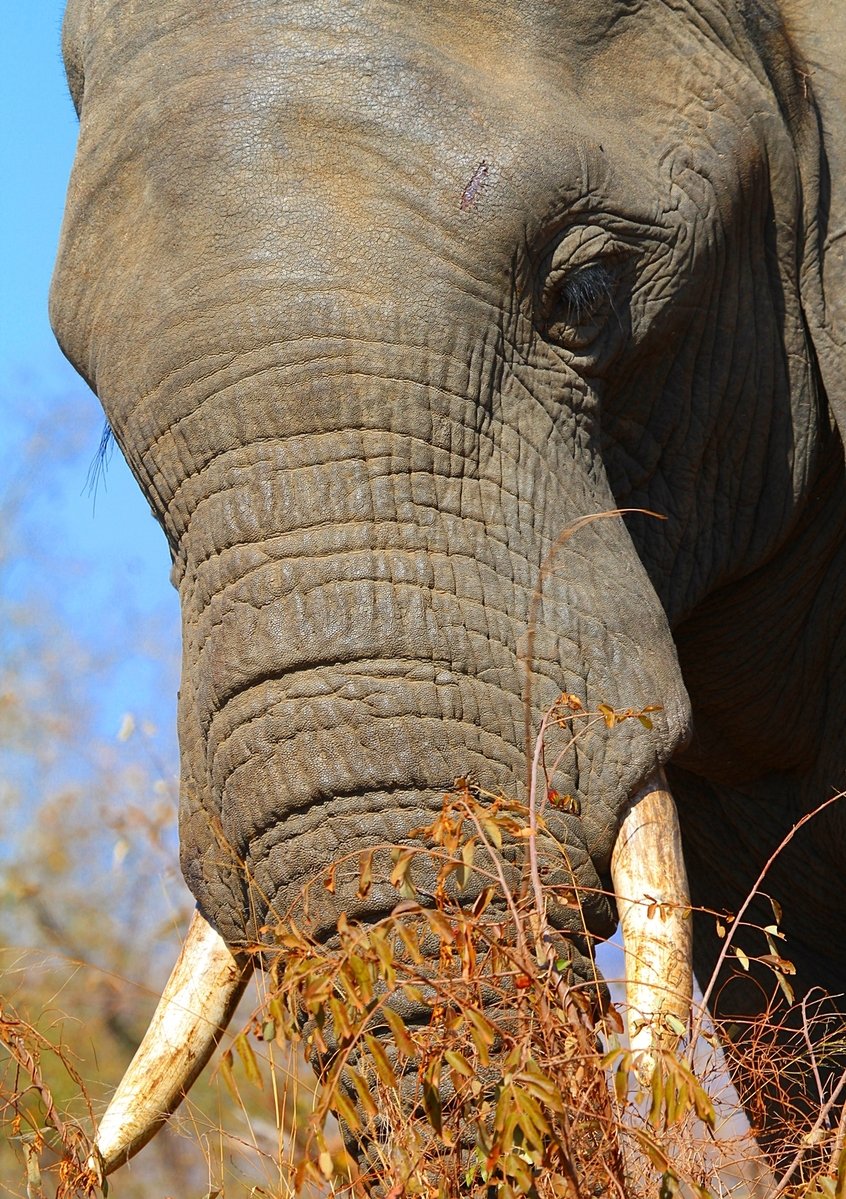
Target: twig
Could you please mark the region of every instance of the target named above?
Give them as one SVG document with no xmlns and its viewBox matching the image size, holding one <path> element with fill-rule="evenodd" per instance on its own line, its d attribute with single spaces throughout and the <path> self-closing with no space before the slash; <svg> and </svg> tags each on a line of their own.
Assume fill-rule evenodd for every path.
<svg viewBox="0 0 846 1199">
<path fill-rule="evenodd" d="M 524 721 L 524 752 L 527 768 L 532 756 L 532 685 L 534 654 L 534 646 L 538 614 L 545 581 L 555 570 L 554 561 L 558 552 L 575 533 L 595 521 L 614 518 L 629 514 L 642 514 L 666 521 L 666 516 L 644 508 L 623 508 L 588 514 L 576 519 L 559 534 L 540 567 L 539 576 L 531 597 L 527 626 L 526 651 L 521 655 L 525 678 L 523 705 Z M 531 789 L 531 779 L 527 777 L 527 790 Z"/>
<path fill-rule="evenodd" d="M 525 960 L 527 956 L 527 949 L 521 920 L 511 892 L 507 885 L 499 856 L 491 845 L 475 812 L 467 805 L 466 810 L 482 842 L 485 846 L 493 863 L 497 878 L 514 924 L 518 952 Z"/>
<path fill-rule="evenodd" d="M 844 1145 L 846 1141 L 846 1105 L 844 1105 L 841 1111 L 839 1122 L 829 1161 L 829 1174 L 835 1174 Z"/>
<path fill-rule="evenodd" d="M 809 1055 L 810 1063 L 818 1094 L 819 1101 L 824 1103 L 824 1091 L 819 1072 L 816 1053 L 810 1034 L 808 1021 L 807 1004 L 809 997 L 818 988 L 812 988 L 803 998 L 801 1003 L 802 1017 L 802 1032 Z"/>
<path fill-rule="evenodd" d="M 838 1099 L 846 1084 L 846 1071 L 844 1071 L 838 1083 L 827 1102 L 822 1107 L 814 1125 L 803 1138 L 803 1143 L 797 1151 L 793 1159 L 772 1193 L 769 1199 L 777 1199 L 785 1190 L 791 1178 L 799 1166 L 804 1155 L 815 1143 L 816 1134 L 821 1130 Z"/>
<path fill-rule="evenodd" d="M 740 926 L 743 918 L 757 895 L 764 880 L 774 862 L 803 826 L 833 804 L 844 798 L 845 793 L 838 793 L 801 818 L 788 832 L 768 859 L 743 903 L 727 933 L 707 987 L 703 994 L 700 1010 L 691 1032 L 690 1045 L 690 1054 L 699 1037 L 706 1008 L 716 985 L 718 976 L 730 949 L 735 933 Z"/>
<path fill-rule="evenodd" d="M 27 1186 L 27 1199 L 45 1199 L 42 1184 L 39 1161 L 40 1137 L 23 1137 L 22 1142 L 26 1168 Z"/>
<path fill-rule="evenodd" d="M 546 919 L 545 915 L 546 905 L 540 876 L 537 849 L 538 814 L 537 809 L 537 784 L 545 734 L 549 721 L 549 712 L 542 719 L 540 731 L 536 737 L 532 761 L 529 791 L 529 866 L 537 916 L 537 927 L 535 931 L 537 951 L 540 955 L 540 948 L 546 929 Z"/>
<path fill-rule="evenodd" d="M 66 1137 L 66 1128 L 56 1109 L 52 1094 L 44 1080 L 39 1067 L 20 1035 L 7 1030 L 9 1020 L 3 1019 L 0 1029 L 0 1040 L 16 1063 L 29 1077 L 34 1088 L 40 1094 L 45 1110 L 45 1118 L 57 1132 L 64 1144 Z"/>
</svg>

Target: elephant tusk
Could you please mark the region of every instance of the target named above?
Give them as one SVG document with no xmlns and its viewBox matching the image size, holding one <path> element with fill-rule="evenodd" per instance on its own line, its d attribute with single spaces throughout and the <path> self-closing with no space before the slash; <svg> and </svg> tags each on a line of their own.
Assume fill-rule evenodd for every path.
<svg viewBox="0 0 846 1199">
<path fill-rule="evenodd" d="M 230 1020 L 252 972 L 253 957 L 236 957 L 201 915 L 195 911 L 185 942 L 145 1035 L 101 1121 L 95 1141 L 96 1150 L 87 1166 L 101 1178 L 125 1162 L 156 1133 L 182 1100 L 208 1060 Z"/>
<path fill-rule="evenodd" d="M 611 871 L 622 931 L 626 970 L 627 1029 L 637 1075 L 642 1082 L 650 1081 L 660 1049 L 674 1048 L 688 1023 L 692 1000 L 692 935 L 689 892 L 676 807 L 662 770 L 658 771 L 627 805 L 612 856 Z"/>
</svg>

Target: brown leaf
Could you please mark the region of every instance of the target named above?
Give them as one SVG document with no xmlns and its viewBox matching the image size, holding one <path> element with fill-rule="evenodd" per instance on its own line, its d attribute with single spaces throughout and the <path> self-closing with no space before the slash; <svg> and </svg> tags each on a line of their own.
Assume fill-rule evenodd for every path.
<svg viewBox="0 0 846 1199">
<path fill-rule="evenodd" d="M 435 909 L 427 909 L 424 914 L 427 921 L 432 929 L 437 935 L 441 941 L 451 945 L 454 942 L 455 938 L 454 932 L 450 923 L 442 913 Z"/>
<path fill-rule="evenodd" d="M 396 1089 L 397 1079 L 384 1048 L 379 1040 L 371 1034 L 365 1034 L 365 1041 L 372 1057 L 376 1072 L 382 1083 L 390 1089 Z"/>
<path fill-rule="evenodd" d="M 471 1026 L 471 1035 L 483 1065 L 489 1065 L 489 1051 L 496 1039 L 497 1031 L 482 1013 L 471 1007 L 467 1007 L 464 1012 L 465 1018 Z"/>
<path fill-rule="evenodd" d="M 664 1172 L 670 1168 L 670 1161 L 663 1150 L 648 1133 L 641 1129 L 634 1127 L 630 1129 L 630 1133 L 639 1144 L 642 1150 L 658 1171 Z"/>
<path fill-rule="evenodd" d="M 502 831 L 498 822 L 490 816 L 480 813 L 478 819 L 488 840 L 500 851 L 502 847 Z"/>
<path fill-rule="evenodd" d="M 361 855 L 359 869 L 359 884 L 357 893 L 358 899 L 365 899 L 369 893 L 372 885 L 372 867 L 375 850 L 371 849 Z"/>
<path fill-rule="evenodd" d="M 781 957 L 774 953 L 762 955 L 757 959 L 761 962 L 767 964 L 786 975 L 796 975 L 796 970 L 795 965 L 790 961 Z"/>
<path fill-rule="evenodd" d="M 397 1050 L 405 1057 L 411 1059 L 416 1056 L 416 1049 L 413 1041 L 409 1035 L 403 1022 L 398 1013 L 386 1006 L 382 1010 L 382 1014 L 390 1029 Z"/>
<path fill-rule="evenodd" d="M 602 716 L 606 727 L 610 729 L 614 728 L 617 723 L 617 715 L 613 708 L 606 704 L 601 703 L 596 706 L 598 711 Z"/>
<path fill-rule="evenodd" d="M 416 893 L 414 888 L 412 870 L 413 864 L 417 851 L 411 848 L 391 851 L 394 864 L 389 880 L 391 884 L 405 897 L 409 899 L 415 898 Z"/>
<path fill-rule="evenodd" d="M 263 1081 L 259 1066 L 251 1045 L 246 1035 L 242 1031 L 234 1040 L 233 1045 L 243 1065 L 248 1080 L 259 1089 L 263 1089 Z"/>
<path fill-rule="evenodd" d="M 227 1049 L 221 1056 L 218 1068 L 223 1078 L 228 1091 L 236 1105 L 241 1106 L 241 1100 L 234 1077 L 233 1070 L 233 1055 L 231 1049 Z"/>
<path fill-rule="evenodd" d="M 329 1105 L 353 1133 L 361 1129 L 361 1122 L 354 1106 L 336 1082 L 326 1096 L 326 1100 Z"/>
<path fill-rule="evenodd" d="M 378 1111 L 377 1104 L 363 1075 L 351 1065 L 346 1065 L 346 1072 L 352 1082 L 358 1096 L 361 1107 L 370 1118 L 374 1117 Z"/>
<path fill-rule="evenodd" d="M 460 1052 L 453 1050 L 446 1050 L 443 1057 L 450 1067 L 459 1074 L 465 1077 L 473 1077 L 474 1071 L 467 1059 Z"/>
<path fill-rule="evenodd" d="M 456 882 L 459 889 L 463 890 L 468 885 L 472 872 L 475 850 L 475 838 L 471 837 L 462 847 L 461 852 L 461 864 L 456 871 Z"/>
<path fill-rule="evenodd" d="M 424 1079 L 423 1084 L 423 1103 L 427 1118 L 440 1137 L 443 1133 L 442 1107 L 439 1088 Z"/>
</svg>

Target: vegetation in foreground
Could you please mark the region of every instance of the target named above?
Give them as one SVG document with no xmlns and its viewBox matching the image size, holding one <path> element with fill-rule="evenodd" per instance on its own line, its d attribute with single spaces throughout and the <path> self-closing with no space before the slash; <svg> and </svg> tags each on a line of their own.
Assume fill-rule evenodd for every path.
<svg viewBox="0 0 846 1199">
<path fill-rule="evenodd" d="M 547 919 L 550 902 L 579 909 L 583 899 L 575 885 L 560 882 L 566 851 L 550 846 L 544 811 L 574 802 L 554 789 L 539 746 L 539 773 L 526 804 L 481 790 L 471 778 L 457 779 L 432 825 L 419 831 L 419 845 L 389 846 L 338 862 L 311 881 L 296 912 L 284 913 L 268 933 L 260 1000 L 216 1062 L 216 1081 L 248 1128 L 261 1106 L 272 1109 L 275 1138 L 252 1151 L 264 1159 L 262 1183 L 226 1182 L 223 1161 L 232 1132 L 205 1139 L 210 1182 L 205 1198 L 341 1194 L 399 1196 L 553 1199 L 605 1194 L 624 1196 L 786 1196 L 792 1199 L 833 1199 L 846 1194 L 846 1126 L 837 1103 L 846 1078 L 811 1111 L 796 1111 L 784 1139 L 793 1146 L 777 1179 L 770 1174 L 748 1129 L 741 1130 L 735 1103 L 714 1091 L 726 1081 L 717 1064 L 718 1034 L 696 1013 L 691 1028 L 669 1028 L 674 1047 L 661 1050 L 646 1070 L 621 1041 L 623 1022 L 600 977 L 575 982 L 566 945 Z M 60 1199 L 97 1193 L 86 1163 L 92 1147 L 81 1123 L 61 1110 L 41 1068 L 45 1056 L 61 1061 L 77 1107 L 87 1088 L 64 1046 L 5 1008 L 0 1033 L 8 1061 L 2 1096 L 7 1135 L 18 1145 L 28 1199 L 55 1192 Z M 755 929 L 742 912 L 713 914 L 727 959 L 744 972 L 757 960 L 773 977 L 774 1002 L 760 1027 L 719 1030 L 731 1057 L 751 1060 L 762 1093 L 778 1094 L 789 1067 L 819 1071 L 807 1028 L 814 1015 L 804 1004 L 796 1040 L 776 1053 L 770 1033 L 792 1008 L 791 965 L 782 939 L 779 904 L 772 899 L 772 924 Z M 310 932 L 309 897 L 318 886 L 333 893 L 342 880 L 364 898 L 372 887 L 388 885 L 397 895 L 392 911 L 375 924 L 357 925 L 342 914 L 329 944 L 319 944 Z M 576 697 L 563 695 L 543 723 L 586 736 L 598 721 L 611 728 L 626 720 L 649 721 L 648 711 L 583 713 Z M 295 1065 L 303 1055 L 318 1065 L 318 1081 L 311 1085 Z M 509 885 L 502 862 L 522 862 L 519 886 Z M 435 887 L 424 895 L 414 879 L 435 874 Z M 826 1045 L 836 1054 L 843 1031 L 830 1029 Z M 50 1145 L 59 1160 L 42 1174 L 41 1163 Z"/>
</svg>

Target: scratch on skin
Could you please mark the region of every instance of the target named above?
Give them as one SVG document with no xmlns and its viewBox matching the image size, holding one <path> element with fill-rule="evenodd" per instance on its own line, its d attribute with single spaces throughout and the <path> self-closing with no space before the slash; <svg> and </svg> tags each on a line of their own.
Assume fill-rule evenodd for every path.
<svg viewBox="0 0 846 1199">
<path fill-rule="evenodd" d="M 487 182 L 489 174 L 489 167 L 486 160 L 482 160 L 477 167 L 463 190 L 460 202 L 460 210 L 465 211 L 475 204 Z"/>
</svg>

